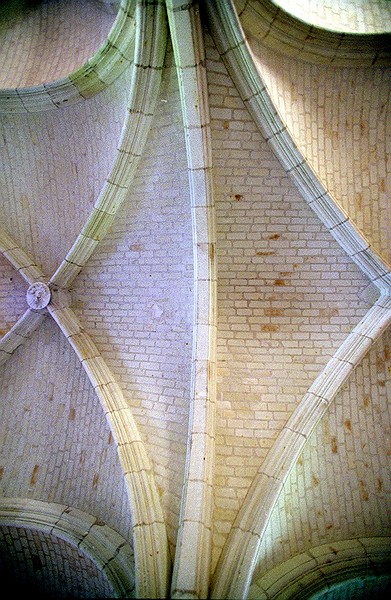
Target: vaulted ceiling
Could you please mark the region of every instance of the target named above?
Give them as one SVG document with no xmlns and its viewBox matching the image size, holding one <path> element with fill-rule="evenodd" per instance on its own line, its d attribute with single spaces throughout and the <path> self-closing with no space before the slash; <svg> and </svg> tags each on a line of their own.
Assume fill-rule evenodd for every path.
<svg viewBox="0 0 391 600">
<path fill-rule="evenodd" d="M 384 591 L 390 584 L 390 524 L 387 506 L 390 495 L 390 178 L 390 3 L 334 2 L 247 0 L 184 3 L 176 0 L 41 0 L 12 0 L 0 6 L 0 140 L 0 431 L 0 573 L 21 592 L 35 588 L 43 597 L 232 598 L 330 598 Z"/>
</svg>

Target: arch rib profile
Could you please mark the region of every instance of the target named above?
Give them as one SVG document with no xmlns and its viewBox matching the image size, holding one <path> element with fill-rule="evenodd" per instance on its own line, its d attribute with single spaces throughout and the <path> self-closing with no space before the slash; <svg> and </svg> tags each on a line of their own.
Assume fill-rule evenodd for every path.
<svg viewBox="0 0 391 600">
<path fill-rule="evenodd" d="M 40 531 L 57 537 L 75 546 L 92 560 L 105 574 L 118 598 L 134 597 L 134 586 L 133 553 L 132 548 L 126 540 L 115 531 L 91 515 L 72 507 L 55 503 L 49 503 L 31 499 L 19 498 L 0 498 L 0 525 L 5 526 L 21 527 Z"/>
<path fill-rule="evenodd" d="M 255 64 L 254 58 L 239 21 L 232 0 L 216 0 L 216 2 L 206 4 L 208 18 L 212 34 L 220 53 L 245 105 L 285 170 L 292 178 L 305 200 L 350 258 L 382 293 L 389 293 L 391 282 L 391 273 L 389 267 L 373 249 L 349 217 L 319 180 L 295 143 L 272 102 Z"/>
<path fill-rule="evenodd" d="M 116 443 L 131 507 L 133 540 L 135 559 L 135 581 L 138 598 L 161 598 L 166 597 L 170 564 L 168 544 L 164 519 L 151 465 L 145 447 L 130 409 L 125 400 L 121 389 L 92 340 L 82 328 L 75 314 L 68 306 L 56 302 L 56 296 L 48 307 L 49 312 L 73 348 L 89 378 L 99 399 Z"/>
<path fill-rule="evenodd" d="M 272 102 L 255 65 L 254 59 L 240 24 L 232 1 L 217 0 L 206 4 L 206 8 L 212 35 L 229 72 L 247 108 L 285 170 L 292 178 L 304 198 L 345 252 L 377 288 L 380 297 L 364 318 L 354 329 L 315 381 L 280 434 L 254 479 L 227 540 L 215 572 L 212 593 L 212 598 L 246 598 L 257 559 L 261 540 L 272 511 L 288 475 L 311 432 L 326 410 L 340 388 L 369 349 L 391 322 L 391 309 L 390 292 L 391 274 L 388 267 L 361 234 L 350 219 L 318 179 L 294 142 Z"/>
<path fill-rule="evenodd" d="M 167 40 L 167 28 L 164 1 L 156 2 L 141 1 L 137 3 L 135 15 L 136 23 L 136 37 L 135 54 L 127 113 L 117 151 L 113 168 L 95 204 L 92 212 L 78 237 L 57 270 L 50 279 L 50 285 L 67 288 L 85 265 L 99 243 L 105 236 L 113 222 L 116 214 L 129 193 L 131 183 L 145 145 L 154 113 L 160 85 Z"/>
<path fill-rule="evenodd" d="M 176 0 L 167 0 L 167 6 L 169 23 L 179 84 L 186 146 L 193 229 L 194 285 L 194 316 L 191 394 L 185 479 L 183 489 L 178 537 L 171 591 L 172 598 L 196 597 L 205 598 L 208 594 L 211 545 L 215 422 L 216 310 L 215 224 L 212 191 L 211 135 L 203 39 L 198 3 L 184 4 Z"/>
<path fill-rule="evenodd" d="M 367 578 L 390 576 L 391 561 L 389 552 L 391 541 L 389 536 L 379 537 L 361 537 L 336 541 L 332 545 L 328 544 L 314 547 L 279 564 L 254 582 L 250 593 L 251 597 L 284 598 L 291 600 L 310 600 L 316 593 L 328 590 L 332 591 L 334 586 L 356 578 L 361 582 Z"/>
<path fill-rule="evenodd" d="M 133 62 L 135 27 L 134 13 L 137 0 L 122 0 L 119 9 L 117 16 L 105 42 L 91 58 L 78 69 L 67 76 L 52 82 L 47 82 L 40 85 L 22 88 L 0 90 L 0 114 L 15 113 L 28 113 L 41 112 L 66 107 L 89 98 L 105 89 Z"/>
</svg>

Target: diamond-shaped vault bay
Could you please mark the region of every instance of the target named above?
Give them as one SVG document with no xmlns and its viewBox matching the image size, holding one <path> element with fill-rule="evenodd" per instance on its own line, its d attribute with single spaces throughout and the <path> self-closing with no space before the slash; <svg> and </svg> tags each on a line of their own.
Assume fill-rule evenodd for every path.
<svg viewBox="0 0 391 600">
<path fill-rule="evenodd" d="M 144 153 L 129 196 L 119 211 L 111 229 L 73 284 L 73 306 L 81 322 L 96 344 L 124 392 L 143 435 L 154 466 L 156 479 L 162 495 L 162 503 L 167 515 L 169 539 L 174 546 L 179 516 L 179 490 L 182 484 L 186 447 L 190 389 L 190 370 L 192 345 L 193 285 L 193 265 L 190 203 L 184 138 L 181 127 L 180 99 L 175 68 L 169 53 L 156 113 Z"/>
</svg>

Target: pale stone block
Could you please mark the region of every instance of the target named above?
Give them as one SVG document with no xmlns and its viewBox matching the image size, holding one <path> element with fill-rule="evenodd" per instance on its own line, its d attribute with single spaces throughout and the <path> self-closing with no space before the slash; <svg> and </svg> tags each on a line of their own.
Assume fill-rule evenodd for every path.
<svg viewBox="0 0 391 600">
<path fill-rule="evenodd" d="M 94 209 L 94 210 L 88 221 L 84 227 L 83 226 L 82 235 L 88 238 L 98 241 L 104 237 L 112 223 L 114 219 L 114 215 L 98 210 Z"/>
<path fill-rule="evenodd" d="M 113 376 L 106 363 L 101 356 L 90 358 L 85 359 L 82 363 L 93 386 L 96 387 L 101 385 L 105 385 L 114 381 Z"/>
</svg>

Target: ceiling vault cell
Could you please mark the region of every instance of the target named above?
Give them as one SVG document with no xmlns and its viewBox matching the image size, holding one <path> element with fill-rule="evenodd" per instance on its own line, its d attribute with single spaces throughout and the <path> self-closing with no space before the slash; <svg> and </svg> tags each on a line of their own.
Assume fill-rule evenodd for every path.
<svg viewBox="0 0 391 600">
<path fill-rule="evenodd" d="M 29 87 L 19 87 L 0 90 L 0 114 L 13 113 L 30 113 L 46 111 L 69 106 L 92 97 L 106 88 L 117 79 L 126 68 L 133 64 L 134 58 L 135 36 L 135 16 L 136 0 L 122 0 L 114 23 L 104 43 L 92 57 L 83 65 L 75 71 L 66 76 L 56 80 Z"/>
<path fill-rule="evenodd" d="M 93 212 L 71 250 L 48 282 L 52 295 L 50 304 L 39 311 L 28 310 L 0 343 L 1 356 L 6 360 L 23 341 L 34 331 L 41 321 L 43 312 L 49 312 L 76 352 L 100 400 L 117 444 L 130 501 L 133 523 L 133 540 L 136 569 L 136 592 L 139 597 L 165 597 L 167 593 L 170 561 L 165 524 L 150 462 L 131 412 L 125 401 L 121 390 L 92 340 L 83 330 L 70 306 L 67 290 L 113 222 L 116 212 L 124 200 L 147 138 L 159 91 L 167 38 L 164 2 L 145 3 L 141 1 L 136 4 L 135 16 L 136 26 L 135 57 L 127 118 L 125 122 L 113 171 L 95 205 Z M 31 285 L 46 279 L 25 252 L 19 248 L 6 233 L 0 232 L 0 251 Z"/>
<path fill-rule="evenodd" d="M 302 155 L 273 104 L 255 64 L 254 58 L 236 13 L 232 0 L 226 2 L 217 0 L 214 4 L 207 4 L 210 26 L 218 48 L 245 104 L 285 170 L 289 174 L 311 208 L 320 219 L 347 254 L 378 289 L 382 293 L 390 294 L 391 272 L 389 267 L 382 258 L 371 246 L 336 200 L 331 195 L 313 171 L 306 158 Z"/>
<path fill-rule="evenodd" d="M 213 598 L 246 597 L 249 591 L 260 545 L 271 514 L 291 470 L 294 466 L 310 435 L 343 385 L 368 351 L 391 324 L 391 295 L 385 295 L 380 298 L 348 336 L 311 386 L 290 418 L 260 467 L 239 512 L 214 575 Z"/>
<path fill-rule="evenodd" d="M 30 88 L 0 90 L 0 114 L 54 110 L 93 96 L 111 84 L 129 66 L 132 74 L 126 115 L 112 169 L 85 224 L 56 271 L 47 279 L 33 259 L 0 227 L 0 251 L 30 286 L 29 308 L 0 340 L 0 365 L 7 361 L 48 315 L 52 317 L 76 353 L 98 397 L 116 444 L 129 500 L 133 548 L 115 532 L 94 522 L 94 518 L 70 507 L 23 499 L 6 498 L 0 501 L 0 523 L 43 529 L 76 544 L 99 564 L 121 598 L 134 591 L 137 598 L 247 598 L 254 583 L 268 595 L 267 581 L 252 582 L 265 529 L 284 485 L 310 435 L 351 373 L 391 323 L 391 271 L 323 184 L 293 140 L 262 79 L 242 25 L 248 27 L 252 35 L 265 37 L 274 49 L 284 36 L 278 26 L 287 24 L 300 35 L 287 51 L 295 57 L 336 65 L 354 62 L 355 47 L 349 46 L 349 38 L 330 33 L 331 44 L 317 44 L 323 35 L 320 28 L 307 44 L 299 40 L 306 28 L 268 2 L 221 0 L 185 3 L 180 0 L 122 0 L 116 20 L 104 45 L 81 68 L 62 79 Z M 216 422 L 217 290 L 216 239 L 212 173 L 212 139 L 203 28 L 204 17 L 220 55 L 250 115 L 305 201 L 351 260 L 370 281 L 372 306 L 349 334 L 308 389 L 278 435 L 252 481 L 225 542 L 214 575 L 211 571 Z M 106 235 L 124 203 L 130 201 L 132 183 L 144 151 L 158 100 L 169 34 L 172 41 L 180 94 L 191 204 L 194 272 L 194 309 L 190 401 L 185 474 L 183 484 L 176 551 L 172 567 L 164 517 L 153 468 L 140 431 L 123 391 L 91 336 L 84 329 L 71 305 L 70 287 Z M 385 37 L 354 39 L 366 49 L 361 61 L 387 60 L 372 44 L 384 42 Z M 371 541 L 348 541 L 357 561 L 371 555 Z M 308 567 L 319 570 L 315 557 L 328 554 L 319 548 L 302 556 L 303 577 Z M 263 32 L 260 14 L 273 14 Z M 48 294 L 44 302 L 35 292 L 39 288 Z M 272 585 L 280 586 L 278 569 Z M 383 553 L 383 540 L 379 540 L 379 554 Z"/>
</svg>

